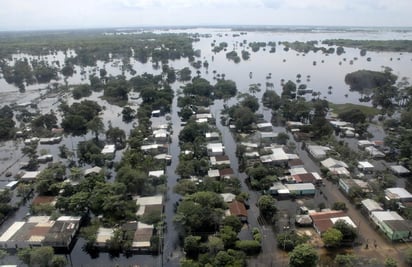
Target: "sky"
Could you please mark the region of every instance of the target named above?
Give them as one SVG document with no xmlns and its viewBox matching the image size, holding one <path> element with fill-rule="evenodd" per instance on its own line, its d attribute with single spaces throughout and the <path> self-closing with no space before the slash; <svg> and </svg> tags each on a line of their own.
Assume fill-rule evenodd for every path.
<svg viewBox="0 0 412 267">
<path fill-rule="evenodd" d="M 0 31 L 27 30 L 60 29 L 114 27 L 163 26 L 204 25 L 285 25 L 332 26 L 381 26 L 408 27 L 412 26 L 412 0 L 0 0 Z"/>
</svg>

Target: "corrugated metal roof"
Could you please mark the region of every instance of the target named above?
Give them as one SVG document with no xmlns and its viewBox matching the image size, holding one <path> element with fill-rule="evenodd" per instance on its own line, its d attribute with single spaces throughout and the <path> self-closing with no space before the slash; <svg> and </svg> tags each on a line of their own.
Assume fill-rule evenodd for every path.
<svg viewBox="0 0 412 267">
<path fill-rule="evenodd" d="M 24 226 L 25 222 L 14 222 L 0 237 L 0 242 L 5 242 L 9 240 L 11 238 Z"/>
</svg>

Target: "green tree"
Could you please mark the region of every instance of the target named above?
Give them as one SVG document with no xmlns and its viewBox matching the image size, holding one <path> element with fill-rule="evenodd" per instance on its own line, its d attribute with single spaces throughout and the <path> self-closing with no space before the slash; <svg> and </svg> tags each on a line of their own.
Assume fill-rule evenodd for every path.
<svg viewBox="0 0 412 267">
<path fill-rule="evenodd" d="M 87 128 L 94 133 L 96 142 L 99 140 L 99 135 L 100 133 L 104 133 L 104 125 L 103 121 L 101 117 L 95 116 L 94 118 L 87 123 Z"/>
<path fill-rule="evenodd" d="M 267 90 L 263 93 L 262 100 L 263 106 L 269 108 L 275 111 L 279 109 L 281 106 L 281 99 L 279 95 L 277 94 L 275 90 Z"/>
<path fill-rule="evenodd" d="M 242 223 L 238 217 L 233 215 L 228 215 L 230 216 L 226 216 L 223 220 L 223 224 L 224 226 L 228 226 L 232 228 L 236 233 L 239 233 L 242 227 Z"/>
<path fill-rule="evenodd" d="M 196 236 L 190 235 L 184 238 L 184 250 L 187 256 L 191 258 L 196 258 L 198 254 L 200 251 L 200 244 L 201 238 L 200 236 Z"/>
<path fill-rule="evenodd" d="M 258 200 L 257 206 L 259 207 L 260 213 L 262 216 L 270 220 L 277 211 L 276 203 L 273 197 L 269 195 L 262 195 Z"/>
<path fill-rule="evenodd" d="M 343 234 L 338 230 L 334 228 L 329 228 L 329 229 L 325 231 L 322 235 L 322 239 L 326 247 L 338 247 L 341 243 L 343 236 Z"/>
<path fill-rule="evenodd" d="M 347 267 L 351 267 L 355 266 L 357 260 L 357 256 L 356 256 L 352 254 L 339 254 L 335 257 L 334 261 L 338 266 Z"/>
<path fill-rule="evenodd" d="M 53 256 L 53 257 L 51 261 L 50 267 L 65 267 L 67 265 L 67 261 L 65 257 L 60 255 L 57 255 Z"/>
<path fill-rule="evenodd" d="M 52 247 L 46 246 L 42 247 L 30 248 L 26 248 L 18 251 L 18 256 L 21 261 L 30 266 L 48 267 L 51 266 L 52 260 L 54 256 L 54 252 Z"/>
<path fill-rule="evenodd" d="M 352 242 L 357 238 L 358 234 L 356 229 L 345 221 L 343 220 L 339 220 L 337 221 L 336 221 L 333 227 L 341 232 L 343 236 L 342 237 L 342 241 Z"/>
<path fill-rule="evenodd" d="M 311 245 L 307 244 L 302 244 L 297 246 L 296 246 L 293 251 L 289 253 L 289 265 L 292 267 L 299 267 L 303 266 L 310 267 L 316 267 L 318 262 L 319 257 L 315 249 Z"/>
</svg>

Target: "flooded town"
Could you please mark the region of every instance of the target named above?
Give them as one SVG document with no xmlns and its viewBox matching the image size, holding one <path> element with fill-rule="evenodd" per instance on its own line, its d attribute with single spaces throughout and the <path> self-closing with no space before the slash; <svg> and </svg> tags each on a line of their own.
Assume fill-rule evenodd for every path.
<svg viewBox="0 0 412 267">
<path fill-rule="evenodd" d="M 186 267 L 209 266 L 412 266 L 412 108 L 411 66 L 412 62 L 412 29 L 395 27 L 237 26 L 146 26 L 68 30 L 0 31 L 0 266 L 182 266 Z"/>
</svg>

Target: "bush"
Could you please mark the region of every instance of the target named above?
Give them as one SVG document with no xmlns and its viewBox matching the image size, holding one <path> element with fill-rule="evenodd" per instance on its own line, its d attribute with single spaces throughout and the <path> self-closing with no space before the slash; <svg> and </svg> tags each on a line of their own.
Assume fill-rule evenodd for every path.
<svg viewBox="0 0 412 267">
<path fill-rule="evenodd" d="M 246 253 L 248 255 L 258 254 L 261 250 L 261 246 L 259 242 L 255 240 L 239 240 L 241 241 L 237 241 L 235 246 L 236 246 L 237 249 L 242 251 Z"/>
</svg>

